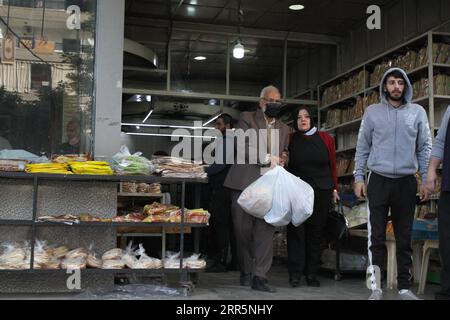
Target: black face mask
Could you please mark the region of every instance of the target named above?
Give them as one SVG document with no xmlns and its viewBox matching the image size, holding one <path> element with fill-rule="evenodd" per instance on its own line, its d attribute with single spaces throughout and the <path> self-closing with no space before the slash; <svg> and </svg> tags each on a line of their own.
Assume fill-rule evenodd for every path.
<svg viewBox="0 0 450 320">
<path fill-rule="evenodd" d="M 266 116 L 272 118 L 276 118 L 278 117 L 280 112 L 280 108 L 281 104 L 277 103 L 267 103 L 265 112 L 264 112 Z"/>
</svg>

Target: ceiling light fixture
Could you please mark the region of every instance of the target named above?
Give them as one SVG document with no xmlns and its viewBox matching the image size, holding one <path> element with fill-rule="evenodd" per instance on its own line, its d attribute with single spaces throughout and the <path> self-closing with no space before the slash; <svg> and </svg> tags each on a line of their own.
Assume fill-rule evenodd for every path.
<svg viewBox="0 0 450 320">
<path fill-rule="evenodd" d="M 244 57 L 244 53 L 245 53 L 244 47 L 240 42 L 240 40 L 238 40 L 238 43 L 234 46 L 233 51 L 233 57 L 237 59 L 242 59 Z"/>
<path fill-rule="evenodd" d="M 138 95 L 133 95 L 132 97 L 127 100 L 127 102 L 151 102 L 152 100 L 152 99 L 151 95 L 140 95 L 136 94 Z"/>
<path fill-rule="evenodd" d="M 303 10 L 305 7 L 303 5 L 299 4 L 292 4 L 294 5 L 290 5 L 289 8 L 291 10 L 297 11 L 299 10 Z"/>
<path fill-rule="evenodd" d="M 143 123 L 145 123 L 151 115 L 153 113 L 154 109 L 151 109 L 147 115 L 142 122 Z"/>
<path fill-rule="evenodd" d="M 203 128 L 204 127 L 214 121 L 222 115 L 222 113 L 220 113 L 216 115 L 209 119 L 208 121 L 203 124 Z"/>
<path fill-rule="evenodd" d="M 202 61 L 208 59 L 204 56 L 197 56 L 193 58 L 195 59 L 193 60 Z"/>
<path fill-rule="evenodd" d="M 242 9 L 242 5 L 241 0 L 239 0 L 238 3 L 238 30 L 238 37 L 237 42 L 233 49 L 233 57 L 236 59 L 241 59 L 244 57 L 245 53 L 244 47 L 241 43 L 239 37 L 241 33 L 241 27 L 243 23 L 243 19 L 244 13 Z"/>
<path fill-rule="evenodd" d="M 144 133 L 138 133 L 128 132 L 125 134 L 129 135 L 142 136 L 147 136 L 166 137 L 176 137 L 189 138 L 208 139 L 215 139 L 218 137 L 210 136 L 197 136 L 191 135 L 193 136 L 187 135 L 168 134 L 162 134 Z"/>
<path fill-rule="evenodd" d="M 152 128 L 164 128 L 183 129 L 199 130 L 203 130 L 216 129 L 213 127 L 205 127 L 185 126 L 178 125 L 158 124 L 146 124 L 126 123 L 121 123 L 122 126 L 136 126 Z"/>
</svg>

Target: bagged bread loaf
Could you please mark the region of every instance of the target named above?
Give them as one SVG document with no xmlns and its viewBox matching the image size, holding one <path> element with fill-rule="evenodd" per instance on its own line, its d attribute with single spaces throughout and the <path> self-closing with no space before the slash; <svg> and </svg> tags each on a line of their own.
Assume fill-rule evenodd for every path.
<svg viewBox="0 0 450 320">
<path fill-rule="evenodd" d="M 139 248 L 136 252 L 136 255 L 140 257 L 139 258 L 132 268 L 137 269 L 158 269 L 162 267 L 162 263 L 160 259 L 150 257 L 146 254 L 142 244 L 139 244 Z"/>
<path fill-rule="evenodd" d="M 81 258 L 86 259 L 88 254 L 87 249 L 85 248 L 78 248 L 68 252 L 65 256 L 65 258 L 71 260 L 69 259 L 75 260 L 73 259 Z"/>
<path fill-rule="evenodd" d="M 85 269 L 86 267 L 86 257 L 78 256 L 80 257 L 74 258 L 68 258 L 64 259 L 61 263 L 61 268 L 64 269 L 73 269 L 71 270 L 80 269 Z"/>
<path fill-rule="evenodd" d="M 119 248 L 117 248 L 109 250 L 102 255 L 102 260 L 117 260 L 121 259 L 123 254 L 123 250 Z"/>
<path fill-rule="evenodd" d="M 102 267 L 104 269 L 123 269 L 125 266 L 124 262 L 120 259 L 117 259 L 113 260 L 103 260 Z"/>
<path fill-rule="evenodd" d="M 122 260 L 127 267 L 130 268 L 134 268 L 134 267 L 138 260 L 137 260 L 135 252 L 134 253 L 135 248 L 133 248 L 133 244 L 132 241 L 130 241 L 122 257 Z"/>
</svg>

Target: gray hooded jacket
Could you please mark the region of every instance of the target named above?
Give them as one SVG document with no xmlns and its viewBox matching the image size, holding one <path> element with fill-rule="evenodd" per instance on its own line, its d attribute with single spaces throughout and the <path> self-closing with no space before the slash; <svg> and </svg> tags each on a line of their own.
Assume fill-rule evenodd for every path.
<svg viewBox="0 0 450 320">
<path fill-rule="evenodd" d="M 398 178 L 414 174 L 419 170 L 425 183 L 431 149 L 431 138 L 428 120 L 426 112 L 422 106 L 411 103 L 413 95 L 412 86 L 405 72 L 398 68 L 392 68 L 385 73 L 381 81 L 380 88 L 381 103 L 369 106 L 366 110 L 360 127 L 356 149 L 354 178 L 356 182 L 363 182 L 367 170 L 389 178 Z M 400 71 L 406 80 L 405 93 L 405 99 L 406 103 L 397 108 L 390 105 L 384 92 L 383 84 L 387 74 L 396 70 Z"/>
</svg>

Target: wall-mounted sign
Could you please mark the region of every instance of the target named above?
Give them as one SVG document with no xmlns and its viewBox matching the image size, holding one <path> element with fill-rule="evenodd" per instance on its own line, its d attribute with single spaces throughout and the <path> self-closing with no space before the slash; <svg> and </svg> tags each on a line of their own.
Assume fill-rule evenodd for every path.
<svg viewBox="0 0 450 320">
<path fill-rule="evenodd" d="M 11 33 L 7 33 L 4 37 L 3 39 L 2 46 L 2 53 L 1 62 L 5 64 L 14 64 L 15 62 L 15 41 L 14 37 Z"/>
<path fill-rule="evenodd" d="M 75 5 L 71 5 L 66 9 L 67 14 L 71 15 L 67 18 L 66 25 L 69 30 L 80 30 L 81 28 L 81 10 L 79 6 Z"/>
<path fill-rule="evenodd" d="M 38 54 L 53 54 L 55 47 L 55 42 L 44 39 L 39 39 L 41 40 L 37 40 L 35 46 L 35 52 Z"/>
</svg>

